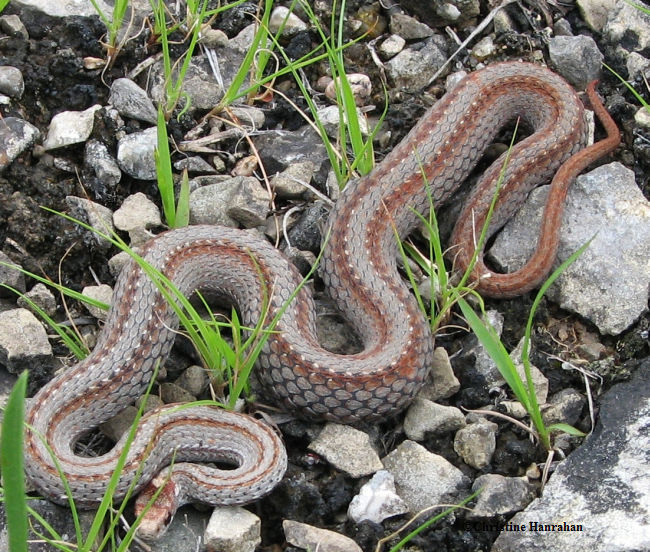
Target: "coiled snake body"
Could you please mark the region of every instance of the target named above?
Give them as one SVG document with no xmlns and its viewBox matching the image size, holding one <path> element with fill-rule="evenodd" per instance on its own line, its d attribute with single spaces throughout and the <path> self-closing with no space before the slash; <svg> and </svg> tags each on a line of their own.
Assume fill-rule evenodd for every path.
<svg viewBox="0 0 650 552">
<path fill-rule="evenodd" d="M 438 102 L 371 174 L 346 187 L 330 218 L 331 234 L 319 269 L 329 294 L 364 341 L 362 352 L 344 357 L 321 348 L 316 337 L 314 307 L 310 294 L 303 288 L 286 309 L 259 360 L 258 374 L 267 391 L 285 407 L 303 416 L 346 423 L 383 418 L 405 407 L 419 390 L 431 363 L 434 342 L 428 324 L 396 271 L 398 252 L 394 228 L 405 237 L 418 221 L 413 211 L 428 212 L 428 200 L 422 177 L 425 173 L 436 206 L 442 203 L 459 187 L 502 127 L 518 117 L 533 133 L 514 146 L 490 229 L 499 229 L 523 201 L 530 190 L 558 173 L 546 212 L 550 227 L 543 231 L 532 265 L 513 276 L 490 274 L 480 259 L 475 273 L 480 291 L 508 297 L 535 287 L 546 275 L 554 259 L 563 200 L 562 191 L 585 165 L 617 146 L 619 134 L 592 89 L 589 96 L 610 137 L 585 150 L 585 109 L 575 93 L 561 78 L 546 69 L 526 63 L 500 63 L 471 74 Z M 166 358 L 174 339 L 175 316 L 154 284 L 134 262 L 118 277 L 113 308 L 94 351 L 87 359 L 54 379 L 36 395 L 27 413 L 26 473 L 38 490 L 58 503 L 66 503 L 65 490 L 45 444 L 52 448 L 78 506 L 91 507 L 100 501 L 124 444 L 124 437 L 110 453 L 92 459 L 74 455 L 73 444 L 84 434 L 132 403 L 145 390 L 158 360 Z M 254 501 L 274 487 L 285 472 L 286 454 L 279 438 L 268 426 L 245 416 L 205 407 L 183 409 L 168 405 L 144 416 L 128 453 L 115 497 L 122 498 L 139 471 L 136 493 L 174 459 L 171 482 L 177 502 L 192 500 L 216 504 L 236 504 Z M 284 305 L 302 278 L 282 254 L 254 233 L 213 226 L 197 226 L 165 232 L 147 244 L 141 255 L 186 293 L 208 288 L 236 303 L 244 324 L 254 326 L 261 314 L 263 292 L 270 292 L 269 319 Z M 464 268 L 473 252 L 473 239 L 480 231 L 503 162 L 495 161 L 465 205 L 452 239 L 458 264 Z M 238 466 L 232 470 L 212 469 L 194 462 L 223 460 Z M 142 531 L 154 536 L 161 528 L 152 521 Z"/>
</svg>

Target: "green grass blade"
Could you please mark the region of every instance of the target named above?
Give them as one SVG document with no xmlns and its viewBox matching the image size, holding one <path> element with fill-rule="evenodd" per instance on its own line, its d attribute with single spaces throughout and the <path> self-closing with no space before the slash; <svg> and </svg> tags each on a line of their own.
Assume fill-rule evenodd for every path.
<svg viewBox="0 0 650 552">
<path fill-rule="evenodd" d="M 585 433 L 570 425 L 565 423 L 556 423 L 546 426 L 549 432 L 553 431 L 557 431 L 569 434 L 574 436 L 583 437 L 587 435 Z"/>
<path fill-rule="evenodd" d="M 608 70 L 616 77 L 620 80 L 621 83 L 625 85 L 639 102 L 646 110 L 650 111 L 650 104 L 647 102 L 645 100 L 633 86 L 611 67 L 604 63 L 602 65 Z M 629 2 L 631 5 L 635 5 Z"/>
<path fill-rule="evenodd" d="M 109 310 L 109 305 L 97 300 L 84 295 L 71 289 L 56 283 L 39 275 L 26 270 L 16 264 L 6 263 L 0 260 L 0 265 L 20 272 L 48 286 L 53 288 L 71 298 L 97 307 L 104 310 Z M 87 226 L 85 227 L 91 231 L 95 231 L 92 227 Z M 47 210 L 47 208 L 42 209 Z"/>
<path fill-rule="evenodd" d="M 530 402 L 528 393 L 518 373 L 512 360 L 492 326 L 482 320 L 462 297 L 458 296 L 457 300 L 464 316 L 478 339 L 494 362 L 508 385 L 527 411 L 530 412 Z"/>
<path fill-rule="evenodd" d="M 176 215 L 173 176 L 166 124 L 165 114 L 161 106 L 159 106 L 157 120 L 157 147 L 154 153 L 155 159 L 158 189 L 160 194 L 166 221 L 170 228 L 176 228 Z"/>
<path fill-rule="evenodd" d="M 189 210 L 189 198 L 190 194 L 189 179 L 187 169 L 184 169 L 181 178 L 179 194 L 176 210 L 176 227 L 178 228 L 187 226 L 189 223 L 190 208 Z"/>
<path fill-rule="evenodd" d="M 462 507 L 478 496 L 481 491 L 481 488 L 464 499 L 459 503 L 447 509 L 426 521 L 402 539 L 394 546 L 390 550 L 389 552 L 399 552 L 404 546 L 407 543 L 416 536 L 427 528 L 441 519 L 447 516 L 457 509 Z"/>
<path fill-rule="evenodd" d="M 29 506 L 26 507 L 30 518 L 33 518 L 38 524 L 42 526 L 47 533 L 47 535 L 38 531 L 32 526 L 32 532 L 37 538 L 46 542 L 53 547 L 64 552 L 72 552 L 77 550 L 76 545 L 68 546 L 61 535 L 55 530 L 41 514 Z"/>
<path fill-rule="evenodd" d="M 10 394 L 5 408 L 0 443 L 0 463 L 4 488 L 5 507 L 8 533 L 9 549 L 13 552 L 27 552 L 27 545 L 28 529 L 24 474 L 24 460 L 23 456 L 25 399 L 28 373 L 24 371 L 19 377 Z"/>
<path fill-rule="evenodd" d="M 274 2 L 271 0 L 265 0 L 264 9 L 262 17 L 258 28 L 253 38 L 251 46 L 248 50 L 237 72 L 230 85 L 226 91 L 216 110 L 219 111 L 225 107 L 233 103 L 237 98 L 241 96 L 240 91 L 254 64 L 255 57 L 259 49 L 266 47 L 266 41 L 269 34 L 268 29 L 268 25 Z M 260 83 L 257 83 L 251 89 L 256 91 Z"/>
<path fill-rule="evenodd" d="M 649 15 L 650 15 L 650 8 L 641 4 L 636 3 L 629 0 L 625 0 L 629 5 L 640 11 Z"/>
</svg>

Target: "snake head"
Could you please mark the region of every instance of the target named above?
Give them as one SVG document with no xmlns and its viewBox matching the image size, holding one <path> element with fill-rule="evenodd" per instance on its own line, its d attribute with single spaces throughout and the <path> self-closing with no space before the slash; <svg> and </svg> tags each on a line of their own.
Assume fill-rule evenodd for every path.
<svg viewBox="0 0 650 552">
<path fill-rule="evenodd" d="M 137 536 L 146 541 L 155 540 L 161 537 L 167 530 L 180 503 L 178 487 L 174 480 L 167 475 L 159 474 L 144 488 L 136 499 L 134 511 L 139 523 L 137 530 Z"/>
</svg>

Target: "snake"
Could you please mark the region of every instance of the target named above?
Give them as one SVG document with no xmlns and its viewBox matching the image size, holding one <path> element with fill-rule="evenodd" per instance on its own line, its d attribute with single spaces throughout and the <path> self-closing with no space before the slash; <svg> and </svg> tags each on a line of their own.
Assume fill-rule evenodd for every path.
<svg viewBox="0 0 650 552">
<path fill-rule="evenodd" d="M 262 316 L 278 319 L 259 356 L 256 373 L 273 403 L 304 418 L 350 424 L 383 420 L 406 408 L 421 387 L 432 363 L 434 336 L 412 293 L 399 275 L 397 236 L 409 236 L 431 204 L 442 206 L 468 177 L 494 139 L 517 119 L 528 134 L 504 154 L 485 171 L 465 202 L 449 244 L 456 268 L 468 268 L 498 182 L 502 182 L 489 224 L 488 236 L 500 229 L 537 185 L 552 181 L 537 248 L 527 266 L 509 275 L 490 271 L 479 251 L 472 275 L 477 291 L 488 296 L 512 297 L 534 288 L 544 279 L 554 262 L 565 194 L 570 183 L 587 165 L 616 148 L 620 140 L 618 129 L 597 96 L 594 83 L 587 88 L 589 100 L 608 136 L 587 147 L 586 109 L 573 88 L 549 69 L 526 62 L 501 62 L 468 74 L 432 106 L 407 135 L 370 173 L 347 185 L 329 216 L 329 232 L 318 270 L 325 289 L 362 341 L 361 351 L 344 356 L 324 349 L 317 339 L 314 299 L 293 264 L 257 232 L 202 224 L 163 232 L 145 244 L 139 255 L 187 295 L 199 290 L 212 292 L 237 308 L 243 325 L 254 327 Z M 141 265 L 132 260 L 121 272 L 115 286 L 113 303 L 96 345 L 88 357 L 57 376 L 36 393 L 26 412 L 25 472 L 33 487 L 54 502 L 66 504 L 70 493 L 78 508 L 93 508 L 100 502 L 119 461 L 123 465 L 113 493 L 114 500 L 141 493 L 135 511 L 144 512 L 148 499 L 161 492 L 138 529 L 143 538 L 156 538 L 164 531 L 176 508 L 190 501 L 224 506 L 253 502 L 271 491 L 283 479 L 288 459 L 282 440 L 268 424 L 247 415 L 206 406 L 165 405 L 145 414 L 131 434 L 123 436 L 107 454 L 84 458 L 73 451 L 79 439 L 132 403 L 146 390 L 158 364 L 165 361 L 173 344 L 178 321 L 173 309 Z"/>
</svg>

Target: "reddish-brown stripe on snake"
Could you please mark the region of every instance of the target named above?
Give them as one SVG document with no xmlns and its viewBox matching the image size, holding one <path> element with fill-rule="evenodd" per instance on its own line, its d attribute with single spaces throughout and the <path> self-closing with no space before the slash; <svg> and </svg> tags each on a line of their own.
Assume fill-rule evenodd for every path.
<svg viewBox="0 0 650 552">
<path fill-rule="evenodd" d="M 618 134 L 602 105 L 598 113 L 608 129 L 609 138 L 571 157 L 585 146 L 585 110 L 575 93 L 560 77 L 541 67 L 523 63 L 502 63 L 471 74 L 439 101 L 371 174 L 346 187 L 330 218 L 331 234 L 320 269 L 326 289 L 363 340 L 362 352 L 344 357 L 324 350 L 316 339 L 313 299 L 305 289 L 290 303 L 258 361 L 258 375 L 267 389 L 284 407 L 306 417 L 333 420 L 346 423 L 383 418 L 405 407 L 417 392 L 430 366 L 434 341 L 425 319 L 396 271 L 397 247 L 392 224 L 404 237 L 418 222 L 412 209 L 427 213 L 428 203 L 421 170 L 425 172 L 436 206 L 444 202 L 467 176 L 503 126 L 517 118 L 533 132 L 514 147 L 491 225 L 491 232 L 503 225 L 534 187 L 558 173 L 563 180 L 572 179 L 585 165 L 617 146 Z M 144 391 L 158 359 L 164 360 L 174 340 L 175 317 L 156 288 L 134 263 L 121 273 L 115 292 L 115 303 L 95 350 L 88 358 L 49 383 L 34 398 L 27 414 L 26 472 L 38 491 L 58 502 L 65 502 L 64 490 L 48 451 L 37 435 L 42 435 L 60 462 L 78 506 L 90 506 L 100 501 L 123 446 L 123 440 L 108 454 L 95 458 L 78 458 L 72 449 L 79 437 L 132 402 Z M 184 494 L 179 501 L 194 500 L 217 504 L 248 503 L 269 491 L 283 476 L 287 458 L 279 438 L 265 425 L 244 416 L 207 408 L 178 409 L 167 406 L 147 415 L 139 427 L 115 496 L 123 497 L 138 468 L 143 468 L 137 492 L 175 457 L 173 476 Z M 198 288 L 213 290 L 238 305 L 244 325 L 255 325 L 262 309 L 263 290 L 258 271 L 271 294 L 270 318 L 283 306 L 301 279 L 294 267 L 277 251 L 255 233 L 210 226 L 198 226 L 166 232 L 145 245 L 142 256 L 171 279 L 186 294 Z M 454 235 L 461 265 L 472 254 L 473 219 L 480 224 L 503 160 L 497 160 L 467 203 Z M 531 288 L 544 278 L 556 251 L 543 238 L 540 257 L 552 257 L 517 275 L 515 283 L 499 284 L 499 276 L 481 277 L 478 286 L 490 294 L 513 295 Z M 225 472 L 192 463 L 222 459 L 240 467 Z M 552 212 L 562 211 L 551 192 Z M 482 263 L 476 275 L 482 276 L 486 270 Z M 591 103 L 601 106 L 593 93 Z"/>
</svg>

